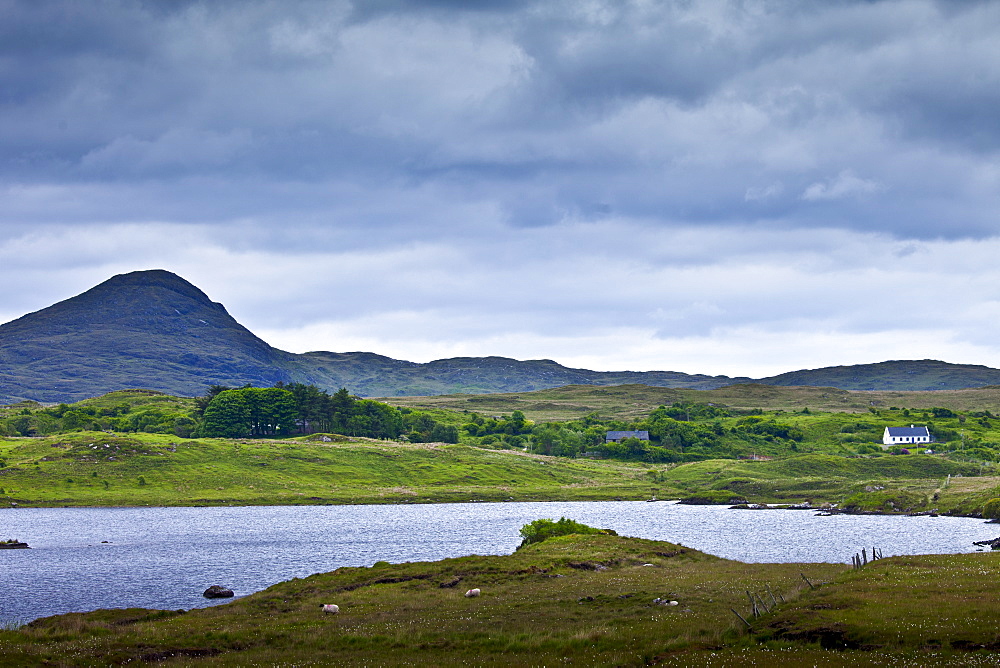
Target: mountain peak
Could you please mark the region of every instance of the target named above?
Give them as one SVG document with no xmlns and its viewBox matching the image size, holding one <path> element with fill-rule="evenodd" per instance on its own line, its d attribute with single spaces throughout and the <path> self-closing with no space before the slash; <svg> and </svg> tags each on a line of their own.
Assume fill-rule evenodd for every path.
<svg viewBox="0 0 1000 668">
<path fill-rule="evenodd" d="M 0 326 L 0 396 L 3 400 L 29 398 L 44 401 L 75 400 L 129 386 L 140 386 L 183 395 L 196 395 L 212 384 L 237 385 L 267 385 L 292 379 L 282 365 L 290 355 L 273 348 L 238 323 L 224 308 L 191 283 L 167 270 L 156 269 L 118 274 L 83 293 Z"/>
<path fill-rule="evenodd" d="M 150 269 L 130 272 L 116 275 L 99 284 L 86 292 L 99 291 L 113 291 L 158 288 L 166 289 L 198 302 L 206 304 L 213 304 L 209 297 L 201 290 L 193 284 L 178 275 L 164 269 Z"/>
</svg>

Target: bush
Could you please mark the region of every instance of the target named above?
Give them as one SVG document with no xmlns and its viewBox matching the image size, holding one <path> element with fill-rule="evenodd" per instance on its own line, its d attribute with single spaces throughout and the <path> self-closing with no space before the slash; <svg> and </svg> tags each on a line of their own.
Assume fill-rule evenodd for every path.
<svg viewBox="0 0 1000 668">
<path fill-rule="evenodd" d="M 704 491 L 693 493 L 681 498 L 678 503 L 689 505 L 724 505 L 748 503 L 747 499 L 743 496 L 735 492 L 726 490 L 704 490 Z"/>
<path fill-rule="evenodd" d="M 983 507 L 982 516 L 983 518 L 992 519 L 1000 519 L 1000 498 L 992 498 L 985 503 Z"/>
<path fill-rule="evenodd" d="M 562 517 L 557 521 L 546 519 L 540 519 L 523 526 L 519 531 L 523 539 L 518 549 L 534 543 L 540 542 L 553 537 L 574 534 L 601 534 L 607 532 L 566 518 Z"/>
</svg>

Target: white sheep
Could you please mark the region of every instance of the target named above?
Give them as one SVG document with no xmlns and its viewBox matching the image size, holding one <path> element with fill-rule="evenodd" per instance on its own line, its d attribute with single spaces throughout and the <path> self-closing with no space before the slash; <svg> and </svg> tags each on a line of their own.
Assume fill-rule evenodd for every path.
<svg viewBox="0 0 1000 668">
<path fill-rule="evenodd" d="M 469 589 L 465 594 L 465 597 L 469 598 L 476 597 L 480 596 L 481 592 L 479 588 Z"/>
<path fill-rule="evenodd" d="M 340 609 L 338 605 L 334 604 L 322 604 L 322 611 L 325 613 L 338 614 Z"/>
</svg>

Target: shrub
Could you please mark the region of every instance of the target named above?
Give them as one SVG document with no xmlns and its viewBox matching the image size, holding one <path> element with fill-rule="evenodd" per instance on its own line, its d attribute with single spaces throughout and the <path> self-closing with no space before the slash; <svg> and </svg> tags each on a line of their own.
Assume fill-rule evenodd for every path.
<svg viewBox="0 0 1000 668">
<path fill-rule="evenodd" d="M 693 493 L 681 498 L 678 503 L 690 505 L 723 505 L 748 503 L 747 499 L 743 496 L 735 492 L 726 490 L 704 490 L 704 491 Z"/>
<path fill-rule="evenodd" d="M 983 518 L 994 519 L 1000 519 L 1000 498 L 992 498 L 985 503 L 983 507 L 982 516 Z"/>
<path fill-rule="evenodd" d="M 556 521 L 549 519 L 540 519 L 523 526 L 519 531 L 523 539 L 518 549 L 534 543 L 540 542 L 553 537 L 574 534 L 599 534 L 607 532 L 563 517 Z"/>
</svg>

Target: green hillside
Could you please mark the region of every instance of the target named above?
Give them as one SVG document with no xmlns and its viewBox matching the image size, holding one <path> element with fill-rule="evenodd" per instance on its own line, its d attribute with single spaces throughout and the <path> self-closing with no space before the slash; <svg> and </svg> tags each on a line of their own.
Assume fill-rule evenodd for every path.
<svg viewBox="0 0 1000 668">
<path fill-rule="evenodd" d="M 719 405 L 736 409 L 796 412 L 804 410 L 844 413 L 867 413 L 871 409 L 882 410 L 896 406 L 922 410 L 940 406 L 958 411 L 990 411 L 1000 415 L 1000 386 L 940 391 L 850 391 L 831 387 L 773 386 L 757 383 L 734 385 L 708 390 L 630 385 L 611 387 L 585 386 L 569 386 L 526 392 L 502 393 L 469 396 L 465 394 L 401 397 L 385 397 L 381 399 L 397 406 L 474 411 L 489 414 L 507 414 L 520 409 L 529 419 L 542 421 L 575 419 L 592 412 L 615 419 L 632 419 L 645 416 L 658 406 L 682 402 Z"/>
<path fill-rule="evenodd" d="M 186 399 L 148 390 L 128 390 L 52 407 L 23 402 L 0 410 L 0 471 L 0 501 L 22 505 L 158 505 L 423 502 L 485 500 L 681 499 L 711 503 L 825 503 L 855 511 L 981 513 L 987 501 L 1000 496 L 1000 418 L 988 409 L 872 407 L 857 413 L 855 393 L 819 388 L 784 388 L 749 384 L 705 392 L 639 386 L 562 388 L 527 394 L 394 399 L 400 408 L 325 394 L 304 386 L 274 391 L 290 400 L 301 395 L 306 413 L 285 413 L 286 426 L 294 431 L 305 414 L 345 428 L 393 428 L 392 438 L 381 440 L 331 433 L 269 437 L 209 438 L 200 411 L 216 401 Z M 879 444 L 884 427 L 912 423 L 926 425 L 936 441 L 928 446 L 884 451 Z M 953 391 L 951 405 L 993 405 L 996 389 Z M 647 430 L 651 439 L 604 443 L 607 430 Z M 351 418 L 325 417 L 314 399 L 334 410 L 365 409 Z M 895 397 L 913 403 L 938 393 L 912 393 Z M 786 408 L 742 408 L 720 402 L 724 399 L 747 405 L 769 404 Z M 826 411 L 801 405 L 827 402 Z M 265 392 L 238 389 L 236 396 Z"/>
<path fill-rule="evenodd" d="M 406 444 L 323 435 L 284 440 L 179 439 L 175 436 L 150 434 L 112 435 L 101 432 L 79 432 L 40 438 L 10 438 L 0 440 L 0 457 L 7 465 L 0 469 L 0 502 L 37 506 L 215 505 L 448 502 L 457 501 L 644 499 L 650 495 L 648 466 L 638 463 L 575 460 L 444 444 Z"/>
</svg>

